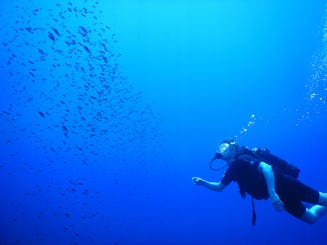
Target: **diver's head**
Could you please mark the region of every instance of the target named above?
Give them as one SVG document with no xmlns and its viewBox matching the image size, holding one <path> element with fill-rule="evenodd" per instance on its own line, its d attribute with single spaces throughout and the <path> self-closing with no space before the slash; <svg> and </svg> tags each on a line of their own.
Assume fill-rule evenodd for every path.
<svg viewBox="0 0 327 245">
<path fill-rule="evenodd" d="M 219 145 L 215 155 L 212 161 L 218 159 L 222 159 L 228 162 L 233 159 L 239 147 L 234 140 L 230 139 L 225 139 L 227 140 L 223 140 L 220 145 Z"/>
</svg>

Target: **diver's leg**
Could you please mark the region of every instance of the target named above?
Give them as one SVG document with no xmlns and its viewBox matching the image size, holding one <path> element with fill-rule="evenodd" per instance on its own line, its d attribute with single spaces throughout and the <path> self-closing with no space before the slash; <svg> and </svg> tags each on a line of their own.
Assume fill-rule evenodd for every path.
<svg viewBox="0 0 327 245">
<path fill-rule="evenodd" d="M 318 204 L 313 206 L 309 209 L 307 208 L 301 219 L 302 220 L 307 223 L 312 224 L 314 223 L 327 212 L 327 193 L 319 192 L 319 197 Z"/>
<path fill-rule="evenodd" d="M 309 209 L 307 208 L 305 212 L 301 218 L 303 221 L 309 224 L 313 224 L 314 223 L 321 217 L 326 213 L 327 209 L 327 207 L 319 205 L 314 205 Z"/>
<path fill-rule="evenodd" d="M 319 192 L 319 199 L 318 204 L 324 206 L 326 206 L 327 208 L 327 193 Z"/>
</svg>

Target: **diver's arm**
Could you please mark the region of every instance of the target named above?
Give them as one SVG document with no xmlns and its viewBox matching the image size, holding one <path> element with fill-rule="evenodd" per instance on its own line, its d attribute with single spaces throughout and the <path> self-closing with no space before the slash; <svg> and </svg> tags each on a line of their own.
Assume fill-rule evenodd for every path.
<svg viewBox="0 0 327 245">
<path fill-rule="evenodd" d="M 211 182 L 203 179 L 199 177 L 193 177 L 192 179 L 194 183 L 194 184 L 203 186 L 209 189 L 214 191 L 218 191 L 218 192 L 223 190 L 226 186 L 221 183 L 222 182 Z"/>
<path fill-rule="evenodd" d="M 276 210 L 280 211 L 284 209 L 284 205 L 282 201 L 280 199 L 278 195 L 275 190 L 275 176 L 272 168 L 271 165 L 268 164 L 264 162 L 260 162 L 258 168 L 263 174 L 267 184 L 268 193 L 271 201 L 273 205 Z"/>
</svg>

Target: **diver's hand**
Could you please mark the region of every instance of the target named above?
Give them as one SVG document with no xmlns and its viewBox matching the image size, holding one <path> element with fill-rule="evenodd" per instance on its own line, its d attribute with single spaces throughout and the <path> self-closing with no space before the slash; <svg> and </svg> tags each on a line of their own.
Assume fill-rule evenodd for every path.
<svg viewBox="0 0 327 245">
<path fill-rule="evenodd" d="M 192 182 L 193 180 L 194 184 L 198 185 L 202 185 L 204 181 L 202 178 L 198 177 L 192 177 Z"/>
<path fill-rule="evenodd" d="M 284 209 L 284 204 L 280 199 L 277 193 L 274 193 L 270 195 L 270 199 L 274 208 L 278 211 L 283 211 Z"/>
</svg>

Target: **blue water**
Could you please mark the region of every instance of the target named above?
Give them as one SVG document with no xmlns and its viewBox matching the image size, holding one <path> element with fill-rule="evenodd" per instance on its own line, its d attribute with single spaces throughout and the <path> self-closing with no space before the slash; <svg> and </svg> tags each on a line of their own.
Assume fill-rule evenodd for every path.
<svg viewBox="0 0 327 245">
<path fill-rule="evenodd" d="M 239 0 L 169 1 L 124 0 L 116 1 L 91 0 L 71 1 L 52 1 L 0 0 L 0 77 L 0 147 L 0 244 L 193 244 L 224 244 L 228 245 L 263 244 L 325 244 L 326 216 L 313 225 L 307 225 L 285 213 L 277 213 L 268 201 L 256 201 L 257 223 L 255 229 L 251 225 L 251 198 L 241 199 L 235 184 L 218 194 L 193 185 L 191 176 L 200 176 L 215 182 L 224 174 L 211 171 L 208 165 L 219 141 L 227 137 L 235 138 L 240 144 L 250 147 L 265 147 L 301 168 L 301 180 L 318 190 L 327 191 L 325 158 L 327 110 L 326 58 L 327 54 L 327 14 L 325 1 L 243 1 Z"/>
</svg>

